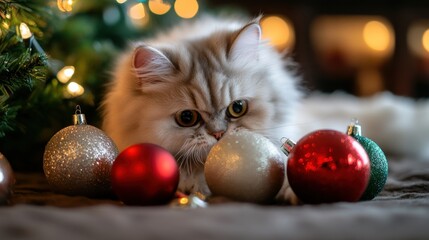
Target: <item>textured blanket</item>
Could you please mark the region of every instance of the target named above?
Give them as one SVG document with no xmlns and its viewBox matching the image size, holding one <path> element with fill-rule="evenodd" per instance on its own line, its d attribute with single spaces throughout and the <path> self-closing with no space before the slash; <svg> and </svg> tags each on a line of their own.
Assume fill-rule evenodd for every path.
<svg viewBox="0 0 429 240">
<path fill-rule="evenodd" d="M 0 239 L 154 239 L 429 239 L 429 161 L 389 157 L 389 177 L 384 189 L 376 198 L 370 201 L 351 203 L 342 202 L 331 204 L 290 206 L 266 205 L 222 201 L 210 204 L 205 208 L 184 209 L 167 206 L 147 207 L 133 207 L 125 206 L 113 199 L 94 199 L 62 195 L 51 192 L 43 175 L 17 173 L 17 183 L 11 206 L 0 207 Z"/>
<path fill-rule="evenodd" d="M 283 205 L 260 205 L 227 201 L 223 199 L 211 199 L 207 208 L 174 208 L 170 206 L 144 207 L 135 207 L 125 206 L 115 199 L 95 199 L 57 194 L 51 191 L 42 173 L 16 173 L 17 182 L 11 205 L 0 207 L 0 240 L 19 239 L 45 240 L 56 239 L 209 239 L 429 239 L 429 101 L 414 101 L 384 93 L 367 99 L 361 99 L 343 94 L 315 95 L 305 100 L 306 111 L 299 112 L 295 126 L 299 128 L 294 139 L 311 130 L 325 128 L 330 128 L 344 131 L 351 117 L 360 118 L 366 136 L 376 141 L 388 153 L 389 167 L 389 175 L 384 190 L 373 200 L 353 203 L 341 202 L 330 204 L 289 206 Z"/>
</svg>

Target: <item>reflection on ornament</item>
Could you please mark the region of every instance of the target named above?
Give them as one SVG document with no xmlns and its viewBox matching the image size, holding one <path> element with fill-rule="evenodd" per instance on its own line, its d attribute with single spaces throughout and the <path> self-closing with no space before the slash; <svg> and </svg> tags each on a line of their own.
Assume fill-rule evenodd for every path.
<svg viewBox="0 0 429 240">
<path fill-rule="evenodd" d="M 170 10 L 171 6 L 168 2 L 164 2 L 163 0 L 149 0 L 148 4 L 149 8 L 153 13 L 158 15 L 162 15 L 166 13 Z"/>
<path fill-rule="evenodd" d="M 32 34 L 29 28 L 26 23 L 21 23 L 19 27 L 20 32 L 21 36 L 23 39 L 27 39 L 31 37 L 32 35 Z"/>
<path fill-rule="evenodd" d="M 171 201 L 169 205 L 172 207 L 181 208 L 202 208 L 207 207 L 208 204 L 205 201 L 205 196 L 198 192 L 196 193 L 191 194 L 188 196 L 181 194 L 185 196 L 179 196 Z"/>
<path fill-rule="evenodd" d="M 262 203 L 273 201 L 275 196 L 280 189 L 284 181 L 285 171 L 284 157 L 274 145 L 266 138 L 258 134 L 245 130 L 224 135 L 210 151 L 206 161 L 204 171 L 208 187 L 213 194 L 230 198 L 239 201 Z"/>
<path fill-rule="evenodd" d="M 93 197 L 103 196 L 111 194 L 111 170 L 112 164 L 118 153 L 117 148 L 111 139 L 101 130 L 93 126 L 86 124 L 85 115 L 80 113 L 80 107 L 77 106 L 73 119 L 74 125 L 62 129 L 55 134 L 49 141 L 46 146 L 43 158 L 43 168 L 48 182 L 54 191 L 61 193 L 72 195 L 83 195 Z"/>
<path fill-rule="evenodd" d="M 5 204 L 7 204 L 12 194 L 14 185 L 15 183 L 15 179 L 13 171 L 9 163 L 2 153 L 0 153 L 0 205 Z"/>
<path fill-rule="evenodd" d="M 122 4 L 126 2 L 128 0 L 116 0 L 117 3 Z"/>
<path fill-rule="evenodd" d="M 74 1 L 72 0 L 57 0 L 57 6 L 60 11 L 65 12 L 71 12 L 73 8 Z"/>
<path fill-rule="evenodd" d="M 179 180 L 179 170 L 175 159 L 168 151 L 161 147 L 153 144 L 145 143 L 132 145 L 128 147 L 119 154 L 115 160 L 112 167 L 112 188 L 120 200 L 129 205 L 159 205 L 168 203 L 174 196 L 178 186 Z"/>
<path fill-rule="evenodd" d="M 177 15 L 183 18 L 187 19 L 192 18 L 197 14 L 199 7 L 197 0 L 176 0 L 174 5 L 174 9 L 175 9 Z"/>
<path fill-rule="evenodd" d="M 62 83 L 66 83 L 71 79 L 74 74 L 75 70 L 74 66 L 64 66 L 57 74 L 57 79 Z"/>
<path fill-rule="evenodd" d="M 308 134 L 298 141 L 290 151 L 289 158 L 287 164 L 287 176 L 291 187 L 301 201 L 305 203 L 326 203 L 342 201 L 354 202 L 360 199 L 368 184 L 370 173 L 370 163 L 367 154 L 362 146 L 353 138 L 343 133 L 332 130 L 319 130 Z M 283 146 L 285 153 L 289 152 L 291 143 Z"/>
<path fill-rule="evenodd" d="M 347 130 L 347 134 L 351 136 L 357 140 L 363 147 L 367 153 L 369 157 L 370 163 L 370 177 L 368 185 L 360 200 L 370 200 L 377 196 L 382 190 L 387 180 L 388 172 L 388 163 L 385 155 L 379 146 L 375 142 L 368 138 L 362 136 L 361 126 L 359 124 L 357 120 L 355 120 L 348 126 Z"/>
</svg>

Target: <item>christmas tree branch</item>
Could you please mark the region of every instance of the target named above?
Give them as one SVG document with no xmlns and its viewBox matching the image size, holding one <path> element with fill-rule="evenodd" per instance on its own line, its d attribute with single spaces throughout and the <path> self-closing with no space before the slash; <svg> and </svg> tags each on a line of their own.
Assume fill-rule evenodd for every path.
<svg viewBox="0 0 429 240">
<path fill-rule="evenodd" d="M 0 137 L 5 136 L 6 132 L 14 129 L 15 123 L 14 121 L 21 106 L 30 95 L 36 84 L 45 80 L 46 76 L 46 61 L 45 56 L 31 50 L 29 43 L 22 39 L 20 31 L 19 31 L 21 23 L 25 23 L 33 34 L 43 35 L 41 29 L 45 24 L 43 16 L 48 8 L 46 6 L 46 1 L 42 1 L 38 0 L 34 1 L 20 0 L 16 1 L 4 0 L 0 0 L 0 17 L 1 21 L 0 28 Z"/>
</svg>

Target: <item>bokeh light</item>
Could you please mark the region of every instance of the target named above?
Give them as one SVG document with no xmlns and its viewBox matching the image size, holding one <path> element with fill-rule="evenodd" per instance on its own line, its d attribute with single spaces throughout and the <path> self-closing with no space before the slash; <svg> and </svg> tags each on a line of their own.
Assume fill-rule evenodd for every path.
<svg viewBox="0 0 429 240">
<path fill-rule="evenodd" d="M 176 12 L 176 14 L 182 18 L 183 18 L 187 19 L 192 18 L 197 14 L 199 7 L 197 0 L 176 0 L 174 6 L 174 8 Z"/>
<path fill-rule="evenodd" d="M 366 44 L 372 49 L 378 51 L 384 51 L 388 49 L 391 43 L 391 37 L 390 39 L 391 34 L 387 26 L 381 22 L 379 21 L 369 21 L 369 22 L 365 24 L 363 31 L 363 37 Z"/>
<path fill-rule="evenodd" d="M 149 0 L 148 5 L 151 12 L 158 15 L 162 15 L 166 13 L 170 10 L 171 6 L 172 5 L 167 2 L 164 2 L 164 0 Z"/>
<path fill-rule="evenodd" d="M 64 66 L 57 74 L 57 79 L 62 83 L 66 83 L 71 79 L 74 74 L 75 70 L 74 66 Z"/>
<path fill-rule="evenodd" d="M 73 0 L 57 0 L 57 6 L 60 11 L 65 12 L 71 12 L 73 10 L 73 6 L 74 2 Z"/>
<path fill-rule="evenodd" d="M 128 13 L 130 17 L 131 18 L 135 20 L 139 20 L 145 18 L 146 14 L 144 5 L 142 3 L 138 3 L 132 6 L 131 6 L 128 12 Z"/>
<path fill-rule="evenodd" d="M 407 40 L 408 46 L 412 53 L 416 56 L 424 58 L 428 58 L 429 56 L 429 21 L 426 19 L 420 19 L 422 20 L 417 20 L 411 24 L 408 30 L 407 36 Z"/>
<path fill-rule="evenodd" d="M 267 40 L 280 51 L 292 48 L 295 40 L 295 36 L 293 27 L 290 21 L 283 17 L 277 16 L 267 16 L 262 19 L 260 23 L 262 30 L 262 38 Z"/>
<path fill-rule="evenodd" d="M 426 29 L 424 33 L 423 32 L 422 40 L 422 44 L 424 49 L 428 52 L 429 52 L 429 29 Z"/>
<path fill-rule="evenodd" d="M 84 92 L 84 88 L 79 84 L 75 82 L 70 82 L 67 86 L 67 91 L 70 97 L 76 97 L 81 96 Z"/>
</svg>

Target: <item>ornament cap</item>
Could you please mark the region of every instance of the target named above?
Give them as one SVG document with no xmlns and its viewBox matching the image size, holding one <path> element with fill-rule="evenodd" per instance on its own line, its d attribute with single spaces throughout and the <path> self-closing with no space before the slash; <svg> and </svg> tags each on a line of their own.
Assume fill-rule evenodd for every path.
<svg viewBox="0 0 429 240">
<path fill-rule="evenodd" d="M 85 114 L 83 114 L 81 113 L 81 109 L 79 105 L 76 106 L 75 114 L 73 116 L 73 124 L 76 125 L 82 125 L 87 124 Z"/>
<path fill-rule="evenodd" d="M 288 138 L 283 138 L 282 141 L 283 143 L 281 147 L 282 152 L 287 156 L 289 155 L 293 148 L 296 144 L 295 142 Z"/>
<path fill-rule="evenodd" d="M 347 129 L 347 135 L 352 136 L 360 136 L 362 135 L 362 131 L 361 126 L 356 118 L 354 118 L 348 126 Z"/>
</svg>

